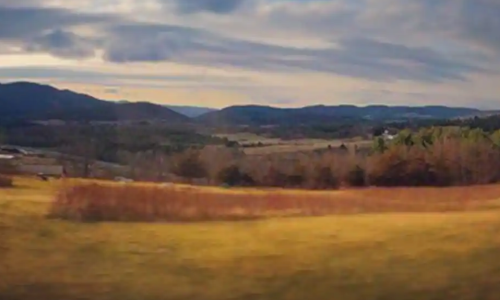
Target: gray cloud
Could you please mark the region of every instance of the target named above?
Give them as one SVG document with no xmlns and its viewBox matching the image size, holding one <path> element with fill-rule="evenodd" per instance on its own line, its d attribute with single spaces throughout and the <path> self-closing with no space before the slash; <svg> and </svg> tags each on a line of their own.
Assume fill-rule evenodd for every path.
<svg viewBox="0 0 500 300">
<path fill-rule="evenodd" d="M 42 52 L 51 54 L 55 56 L 66 58 L 80 58 L 93 57 L 95 54 L 95 42 L 90 39 L 79 36 L 74 33 L 58 29 L 41 35 L 33 39 L 26 43 L 25 49 L 30 52 Z"/>
<path fill-rule="evenodd" d="M 405 103 L 413 105 L 417 103 L 420 105 L 436 105 L 436 104 L 454 107 L 473 107 L 486 110 L 498 110 L 498 98 L 486 97 L 482 97 L 478 95 L 476 101 L 471 101 L 470 95 L 456 95 L 438 92 L 430 92 L 426 91 L 418 92 L 408 92 L 372 89 L 360 89 L 362 90 L 351 91 L 342 96 L 350 99 L 353 103 L 362 104 L 401 105 L 401 103 Z"/>
<path fill-rule="evenodd" d="M 294 99 L 280 98 L 276 99 L 272 99 L 267 101 L 266 102 L 270 104 L 283 105 L 289 105 L 294 104 L 298 101 Z"/>
<path fill-rule="evenodd" d="M 64 9 L 35 6 L 37 4 L 41 5 L 44 1 L 21 1 L 16 5 L 6 5 L 6 0 L 0 1 L 0 42 L 9 43 L 23 49 L 27 52 L 36 52 L 47 53 L 58 57 L 79 59 L 78 58 L 92 57 L 97 49 L 97 42 L 94 38 L 84 37 L 76 34 L 70 30 L 77 26 L 91 26 L 97 28 L 120 20 L 118 16 L 80 13 Z"/>
<path fill-rule="evenodd" d="M 1 6 L 0 2 L 0 39 L 12 39 L 16 40 L 26 38 L 33 38 L 48 30 L 56 30 L 60 28 L 65 28 L 78 25 L 90 24 L 95 25 L 106 22 L 111 22 L 119 20 L 118 17 L 107 15 L 96 15 L 80 13 L 62 9 L 35 7 L 13 7 Z"/>
<path fill-rule="evenodd" d="M 191 13 L 208 12 L 220 14 L 225 14 L 230 13 L 242 6 L 244 2 L 249 2 L 246 0 L 175 0 L 175 4 L 179 12 L 184 13 Z"/>
<path fill-rule="evenodd" d="M 461 8 L 461 12 L 459 16 L 459 25 L 461 25 L 462 34 L 471 40 L 482 44 L 496 51 L 500 54 L 500 1 L 494 0 L 466 0 Z"/>
<path fill-rule="evenodd" d="M 193 84 L 196 85 L 205 84 L 209 86 L 217 86 L 221 87 L 228 86 L 233 86 L 244 81 L 247 84 L 251 84 L 252 80 L 245 77 L 225 77 L 207 74 L 179 76 L 181 75 L 158 75 L 136 74 L 110 73 L 106 73 L 94 71 L 89 71 L 66 68 L 42 67 L 12 67 L 4 68 L 0 67 L 0 79 L 12 81 L 13 80 L 24 80 L 28 79 L 45 80 L 54 80 L 62 82 L 75 82 L 97 84 L 119 85 L 120 80 L 127 80 L 127 86 L 134 86 L 133 80 L 145 81 L 164 81 L 173 83 L 177 86 Z M 161 85 L 155 84 L 146 84 L 146 86 L 153 87 L 161 87 Z M 163 87 L 166 87 L 164 83 Z"/>
<path fill-rule="evenodd" d="M 106 87 L 108 88 L 104 88 L 103 92 L 107 94 L 119 94 L 120 92 L 120 88 L 110 87 Z"/>
<path fill-rule="evenodd" d="M 15 1 L 7 0 L 0 0 L 0 6 L 5 7 L 26 7 L 41 6 L 41 3 L 42 5 L 44 1 L 36 0 L 19 0 Z"/>
<path fill-rule="evenodd" d="M 182 52 L 189 49 L 195 49 L 199 46 L 194 40 L 203 37 L 203 34 L 199 31 L 185 27 L 169 25 L 147 24 L 137 24 L 131 23 L 115 26 L 109 30 L 105 50 L 105 58 L 110 61 L 115 62 L 156 61 L 162 61 L 173 60 L 174 56 L 182 55 Z"/>
<path fill-rule="evenodd" d="M 381 6 L 391 4 L 391 10 L 377 9 L 375 0 L 326 2 L 317 1 L 313 6 L 306 6 L 315 1 L 281 3 L 262 15 L 255 13 L 255 26 L 269 26 L 308 33 L 333 41 L 331 47 L 322 49 L 289 47 L 249 41 L 244 38 L 233 38 L 211 31 L 209 26 L 203 30 L 189 27 L 152 23 L 140 23 L 117 16 L 92 14 L 60 9 L 36 6 L 41 1 L 21 0 L 18 5 L 9 4 L 10 0 L 0 0 L 0 43 L 13 43 L 29 52 L 44 52 L 56 56 L 76 59 L 91 56 L 98 50 L 103 50 L 105 60 L 115 63 L 167 61 L 204 66 L 231 67 L 262 71 L 275 71 L 298 72 L 308 71 L 323 72 L 378 81 L 407 80 L 426 82 L 439 82 L 447 80 L 466 80 L 470 74 L 495 71 L 486 69 L 491 63 L 500 61 L 500 3 L 495 0 L 443 0 L 439 2 L 432 0 L 379 0 Z M 246 0 L 158 0 L 164 3 L 175 1 L 178 12 L 185 13 L 208 12 L 225 14 L 217 17 L 237 19 L 248 15 L 236 13 Z M 496 57 L 482 55 L 469 48 L 467 43 L 478 43 L 498 53 Z M 82 25 L 93 28 L 94 35 L 84 35 L 76 29 Z M 431 37 L 420 42 L 421 36 Z M 338 8 L 335 3 L 347 4 Z"/>
<path fill-rule="evenodd" d="M 174 26 L 146 25 L 136 25 L 121 26 L 114 29 L 114 37 L 110 39 L 105 50 L 107 59 L 114 62 L 155 61 L 168 61 L 200 65 L 244 68 L 256 70 L 287 71 L 318 71 L 382 81 L 401 79 L 434 82 L 446 80 L 464 80 L 469 73 L 486 71 L 478 67 L 443 55 L 429 48 L 421 47 L 411 47 L 368 39 L 344 39 L 335 47 L 324 49 L 296 48 L 265 44 L 220 36 L 206 31 Z"/>
<path fill-rule="evenodd" d="M 458 59 L 454 59 L 451 55 L 442 54 L 430 48 L 422 47 L 411 47 L 368 39 L 346 39 L 341 42 L 344 53 L 345 61 L 349 61 L 349 57 L 360 59 L 359 63 L 363 65 L 368 65 L 372 64 L 376 68 L 385 69 L 396 74 L 402 71 L 401 77 L 405 73 L 410 77 L 414 76 L 418 77 L 422 76 L 420 80 L 438 81 L 441 79 L 452 79 L 463 80 L 468 73 L 479 72 L 489 72 L 487 70 L 462 61 Z"/>
</svg>

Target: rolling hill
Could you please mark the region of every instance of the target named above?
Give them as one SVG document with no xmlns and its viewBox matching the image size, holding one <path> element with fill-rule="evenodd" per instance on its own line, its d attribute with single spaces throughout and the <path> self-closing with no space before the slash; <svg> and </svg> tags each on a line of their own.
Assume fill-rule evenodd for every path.
<svg viewBox="0 0 500 300">
<path fill-rule="evenodd" d="M 347 105 L 342 105 L 338 106 L 312 106 L 300 108 L 277 108 L 265 106 L 235 106 L 226 108 L 219 111 L 211 112 L 203 115 L 197 118 L 198 121 L 206 124 L 219 125 L 248 125 L 252 126 L 265 125 L 289 125 L 312 124 L 328 123 L 341 120 L 361 120 L 384 121 L 394 121 L 412 119 L 448 119 L 480 114 L 480 110 L 468 108 L 460 108 L 440 106 L 426 106 L 420 107 L 398 106 L 386 106 L 378 105 L 362 107 Z"/>
<path fill-rule="evenodd" d="M 120 103 L 101 100 L 87 95 L 67 90 L 60 90 L 48 85 L 44 85 L 27 82 L 15 82 L 17 83 L 0 84 L 0 118 L 7 119 L 40 120 L 53 119 L 83 121 L 119 121 L 142 120 L 162 120 L 172 122 L 189 122 L 189 118 L 164 106 L 145 102 L 133 103 Z"/>
<path fill-rule="evenodd" d="M 360 120 L 377 121 L 392 121 L 414 119 L 451 119 L 479 115 L 485 113 L 477 109 L 436 106 L 411 107 L 407 106 L 387 106 L 377 105 L 361 107 L 351 105 L 329 106 L 312 106 L 300 108 L 278 108 L 266 106 L 234 106 L 219 110 L 201 107 L 177 106 L 170 106 L 155 104 L 147 102 L 113 102 L 101 100 L 90 96 L 67 90 L 60 90 L 48 85 L 26 82 L 18 82 L 6 84 L 0 84 L 0 118 L 4 119 L 31 120 L 45 120 L 54 119 L 70 121 L 122 121 L 155 120 L 177 123 L 190 122 L 194 119 L 198 123 L 205 125 L 220 125 L 224 126 L 241 125 L 259 126 L 268 125 L 297 125 L 320 124 L 336 122 L 356 122 Z"/>
<path fill-rule="evenodd" d="M 109 103 L 87 95 L 81 94 L 66 90 L 59 90 L 51 86 L 25 82 L 15 82 L 17 83 L 0 84 L 0 117 L 7 117 L 36 118 L 51 112 L 55 111 L 81 109 L 93 109 L 105 107 L 109 105 Z"/>
<path fill-rule="evenodd" d="M 122 103 L 121 104 L 109 102 L 105 107 L 99 107 L 101 106 L 89 108 L 65 110 L 59 110 L 45 114 L 45 118 L 49 119 L 84 121 L 110 121 L 114 122 L 123 121 L 141 121 L 145 120 L 154 121 L 167 121 L 171 123 L 179 123 L 190 122 L 190 118 L 162 106 L 146 102 Z"/>
<path fill-rule="evenodd" d="M 218 110 L 217 109 L 206 107 L 194 106 L 190 106 L 168 105 L 161 105 L 163 106 L 190 118 L 195 118 L 210 112 L 214 112 Z M 134 103 L 126 100 L 120 100 L 122 101 L 118 101 L 118 103 L 123 104 L 127 104 Z"/>
</svg>

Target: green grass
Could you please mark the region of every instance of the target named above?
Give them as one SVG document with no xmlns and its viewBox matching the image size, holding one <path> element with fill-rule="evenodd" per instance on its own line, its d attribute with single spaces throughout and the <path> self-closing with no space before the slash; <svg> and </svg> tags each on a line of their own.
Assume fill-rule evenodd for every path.
<svg viewBox="0 0 500 300">
<path fill-rule="evenodd" d="M 22 188 L 0 191 L 0 299 L 17 300 L 128 299 L 146 300 L 167 299 L 242 299 L 388 299 L 415 299 L 496 300 L 500 294 L 500 261 L 497 256 L 500 245 L 500 210 L 493 204 L 489 210 L 459 213 L 375 214 L 305 218 L 273 219 L 259 221 L 186 224 L 92 223 L 76 223 L 46 219 L 46 215 L 53 190 L 47 183 L 22 182 Z"/>
</svg>

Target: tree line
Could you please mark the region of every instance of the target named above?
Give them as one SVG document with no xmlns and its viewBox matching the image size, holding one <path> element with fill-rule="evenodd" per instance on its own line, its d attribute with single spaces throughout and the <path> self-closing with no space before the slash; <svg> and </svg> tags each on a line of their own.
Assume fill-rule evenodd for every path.
<svg viewBox="0 0 500 300">
<path fill-rule="evenodd" d="M 147 181 L 176 181 L 231 186 L 250 186 L 316 189 L 334 189 L 342 187 L 391 186 L 446 186 L 500 183 L 500 130 L 494 130 L 495 126 L 484 129 L 459 126 L 439 126 L 401 130 L 392 141 L 381 136 L 375 138 L 371 149 L 358 149 L 353 147 L 329 148 L 322 151 L 256 156 L 246 155 L 240 145 L 232 145 L 226 140 L 211 137 L 187 130 L 142 126 L 98 126 L 52 127 L 29 126 L 5 129 L 1 139 L 7 143 L 23 142 L 36 144 L 43 141 L 47 147 L 52 146 L 65 152 L 85 158 L 81 170 L 76 176 L 92 176 L 87 164 L 94 160 L 117 162 L 127 166 L 128 172 L 116 174 Z M 466 122 L 483 122 L 478 119 L 472 119 Z"/>
<path fill-rule="evenodd" d="M 343 151 L 328 151 L 269 156 L 248 156 L 236 151 L 213 151 L 209 153 L 203 150 L 192 150 L 170 157 L 169 172 L 187 180 L 192 179 L 205 179 L 208 184 L 235 186 L 251 186 L 319 189 L 334 189 L 345 186 L 352 187 L 380 186 L 387 187 L 422 186 L 451 186 L 500 183 L 500 131 L 489 133 L 480 129 L 473 129 L 457 127 L 431 127 L 415 131 L 403 130 L 392 140 L 385 140 L 381 137 L 375 139 L 372 150 L 360 152 L 347 148 Z"/>
</svg>

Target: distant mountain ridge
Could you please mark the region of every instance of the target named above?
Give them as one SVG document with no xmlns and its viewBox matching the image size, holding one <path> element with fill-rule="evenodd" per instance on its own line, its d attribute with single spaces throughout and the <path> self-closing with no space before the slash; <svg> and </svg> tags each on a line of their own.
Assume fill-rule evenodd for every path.
<svg viewBox="0 0 500 300">
<path fill-rule="evenodd" d="M 170 109 L 181 114 L 191 118 L 195 118 L 207 113 L 216 111 L 219 109 L 210 108 L 208 107 L 192 106 L 170 105 L 162 105 L 162 106 Z M 126 104 L 135 103 L 130 101 L 125 100 L 117 101 L 117 103 L 123 104 Z"/>
<path fill-rule="evenodd" d="M 358 119 L 380 121 L 393 121 L 409 119 L 446 119 L 462 117 L 481 114 L 483 112 L 477 109 L 440 106 L 425 106 L 419 107 L 374 105 L 362 107 L 351 105 L 327 106 L 322 105 L 299 108 L 278 108 L 266 106 L 261 106 L 250 105 L 246 106 L 235 106 L 202 115 L 197 119 L 203 123 L 219 125 L 294 125 L 331 122 L 335 119 Z"/>
<path fill-rule="evenodd" d="M 246 106 L 233 106 L 218 110 L 202 107 L 176 106 L 162 105 L 145 102 L 130 102 L 126 101 L 114 102 L 101 100 L 90 96 L 67 90 L 60 90 L 48 85 L 26 82 L 17 82 L 6 84 L 0 84 L 0 118 L 15 118 L 25 120 L 48 120 L 52 119 L 81 121 L 85 120 L 96 121 L 162 120 L 167 122 L 182 123 L 189 123 L 194 122 L 205 125 L 221 125 L 225 126 L 244 125 L 256 126 L 271 125 L 286 125 L 319 124 L 349 120 L 354 123 L 358 120 L 391 121 L 426 118 L 431 119 L 449 119 L 483 115 L 487 113 L 478 109 L 440 106 L 425 106 L 419 107 L 374 105 L 362 107 L 351 105 L 327 106 L 322 105 L 299 108 L 279 108 L 267 106 L 250 105 Z"/>
<path fill-rule="evenodd" d="M 103 101 L 87 95 L 81 94 L 66 90 L 59 90 L 51 86 L 25 82 L 15 82 L 17 83 L 0 84 L 0 116 L 5 117 L 14 117 L 33 118 L 58 110 L 87 109 L 101 107 L 108 105 Z"/>
<path fill-rule="evenodd" d="M 0 84 L 0 118 L 17 118 L 29 120 L 39 120 L 56 119 L 70 121 L 109 121 L 152 120 L 162 120 L 170 122 L 190 122 L 189 118 L 166 107 L 159 105 L 146 102 L 128 103 L 120 103 L 102 100 L 86 95 L 67 90 L 60 90 L 48 85 L 26 82 L 15 82 L 17 83 Z"/>
<path fill-rule="evenodd" d="M 168 105 L 164 105 L 164 107 L 166 107 L 172 110 L 189 117 L 194 118 L 198 117 L 207 113 L 218 111 L 217 109 L 205 107 L 191 106 L 184 106 Z"/>
<path fill-rule="evenodd" d="M 45 117 L 50 119 L 71 120 L 110 121 L 114 122 L 123 121 L 167 121 L 173 123 L 181 123 L 190 122 L 191 119 L 170 109 L 154 104 L 146 102 L 116 103 L 110 102 L 111 105 L 107 105 L 104 107 L 100 107 L 74 110 L 62 110 L 46 114 Z"/>
</svg>

